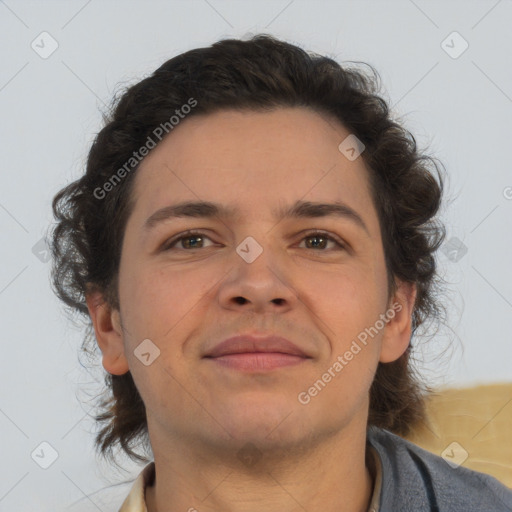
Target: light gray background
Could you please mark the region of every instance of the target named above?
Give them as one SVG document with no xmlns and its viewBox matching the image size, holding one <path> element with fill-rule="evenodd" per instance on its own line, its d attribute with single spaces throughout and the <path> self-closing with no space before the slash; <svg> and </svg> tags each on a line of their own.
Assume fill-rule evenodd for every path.
<svg viewBox="0 0 512 512">
<path fill-rule="evenodd" d="M 445 164 L 449 177 L 447 193 L 451 198 L 442 212 L 448 227 L 448 240 L 455 236 L 467 249 L 467 253 L 448 252 L 440 256 L 441 270 L 450 283 L 449 323 L 423 353 L 426 376 L 437 385 L 462 386 L 480 383 L 511 381 L 512 282 L 510 268 L 512 221 L 512 176 L 510 159 L 512 115 L 512 1 L 289 1 L 240 1 L 216 0 L 115 2 L 94 0 L 40 2 L 0 0 L 1 67 L 0 72 L 0 139 L 2 146 L 0 209 L 2 264 L 0 268 L 0 303 L 2 334 L 0 417 L 0 511 L 54 511 L 82 499 L 83 510 L 116 511 L 129 487 L 120 488 L 117 498 L 102 498 L 96 491 L 116 481 L 136 477 L 141 467 L 127 463 L 128 474 L 119 474 L 94 457 L 92 444 L 94 425 L 88 413 L 103 369 L 86 371 L 76 359 L 83 334 L 68 320 L 49 287 L 49 267 L 40 242 L 52 221 L 50 202 L 57 190 L 81 174 L 88 147 L 101 125 L 100 109 L 109 102 L 117 84 L 137 81 L 175 54 L 230 36 L 243 37 L 249 32 L 267 32 L 341 61 L 360 60 L 372 64 L 380 72 L 388 100 L 420 142 Z M 58 459 L 45 471 L 30 456 L 44 440 L 58 452 Z M 55 53 L 44 59 L 31 48 L 32 41 L 48 49 L 51 40 L 39 35 L 46 30 L 59 45 Z M 455 59 L 465 43 L 451 32 L 457 31 L 470 47 Z M 49 449 L 43 448 L 39 460 L 49 457 Z M 441 360 L 436 354 L 447 348 Z"/>
</svg>

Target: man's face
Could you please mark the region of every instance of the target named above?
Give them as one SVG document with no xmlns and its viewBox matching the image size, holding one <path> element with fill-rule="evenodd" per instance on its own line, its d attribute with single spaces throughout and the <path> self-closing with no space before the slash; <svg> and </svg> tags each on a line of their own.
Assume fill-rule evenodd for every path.
<svg viewBox="0 0 512 512">
<path fill-rule="evenodd" d="M 126 226 L 120 268 L 120 313 L 123 329 L 124 356 L 147 409 L 149 431 L 154 439 L 196 439 L 222 448 L 252 442 L 261 447 L 292 445 L 332 434 L 351 425 L 366 425 L 369 389 L 381 354 L 384 329 L 371 336 L 349 360 L 344 356 L 361 333 L 374 325 L 389 306 L 385 263 L 377 214 L 371 198 L 367 172 L 361 157 L 351 161 L 337 147 L 350 133 L 339 124 L 305 108 L 282 108 L 270 113 L 225 111 L 186 119 L 145 158 L 137 172 L 134 191 L 135 207 Z M 237 334 L 272 335 L 283 337 L 295 344 L 307 357 L 284 356 L 280 363 L 294 363 L 270 367 L 276 356 L 258 359 L 268 366 L 259 368 L 255 355 L 220 359 L 206 357 L 218 343 Z M 145 221 L 159 209 L 186 201 L 210 201 L 238 212 L 233 216 L 169 218 L 145 229 Z M 350 215 L 281 218 L 274 216 L 275 210 L 291 208 L 297 201 L 346 205 L 360 217 L 361 222 Z M 155 345 L 161 354 L 147 366 L 134 353 L 143 340 L 150 339 L 148 360 L 153 359 Z M 172 245 L 169 241 L 188 230 L 201 232 Z M 345 362 L 341 370 L 332 370 L 340 355 Z M 317 382 L 317 393 L 307 391 Z M 330 367 L 331 380 L 324 376 Z"/>
</svg>

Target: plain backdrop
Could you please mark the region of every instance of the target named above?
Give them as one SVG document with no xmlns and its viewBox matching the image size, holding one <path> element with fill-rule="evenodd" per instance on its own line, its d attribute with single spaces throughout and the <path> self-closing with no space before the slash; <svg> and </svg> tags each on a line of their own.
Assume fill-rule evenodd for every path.
<svg viewBox="0 0 512 512">
<path fill-rule="evenodd" d="M 130 487 L 118 486 L 117 497 L 103 498 L 100 490 L 116 482 L 130 482 L 142 467 L 126 462 L 126 474 L 95 458 L 93 447 L 94 424 L 90 417 L 93 397 L 101 390 L 102 368 L 83 368 L 78 358 L 83 331 L 70 320 L 49 287 L 49 264 L 44 237 L 52 221 L 50 202 L 57 190 L 82 174 L 89 145 L 101 127 L 101 113 L 118 86 L 136 82 L 174 55 L 228 37 L 248 37 L 249 33 L 267 32 L 313 51 L 344 61 L 364 61 L 375 67 L 382 77 L 383 94 L 417 139 L 419 145 L 444 163 L 447 173 L 447 201 L 442 212 L 449 236 L 439 255 L 440 271 L 450 284 L 445 300 L 450 314 L 448 322 L 419 354 L 426 379 L 438 386 L 460 386 L 512 380 L 512 282 L 510 269 L 512 240 L 512 178 L 510 153 L 512 130 L 511 1 L 411 1 L 200 0 L 118 2 L 94 0 L 40 1 L 0 0 L 0 124 L 1 158 L 0 219 L 1 237 L 0 300 L 2 339 L 0 410 L 0 511 L 55 511 L 79 501 L 84 510 L 116 511 Z"/>
</svg>

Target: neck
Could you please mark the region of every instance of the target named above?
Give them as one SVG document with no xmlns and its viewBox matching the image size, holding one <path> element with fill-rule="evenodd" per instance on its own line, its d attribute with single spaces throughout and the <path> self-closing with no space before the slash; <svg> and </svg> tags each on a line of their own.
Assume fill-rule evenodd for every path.
<svg viewBox="0 0 512 512">
<path fill-rule="evenodd" d="M 279 510 L 287 512 L 366 512 L 370 503 L 374 482 L 365 457 L 366 449 L 366 430 L 356 435 L 352 432 L 340 432 L 326 439 L 312 443 L 306 447 L 303 442 L 300 447 L 283 449 L 276 448 L 263 452 L 258 450 L 252 454 L 248 446 L 245 457 L 240 457 L 240 451 L 229 453 L 191 443 L 181 442 L 158 446 L 153 440 L 156 476 L 152 485 L 146 488 L 146 505 L 149 512 L 197 511 L 202 512 L 259 512 L 263 510 Z"/>
</svg>

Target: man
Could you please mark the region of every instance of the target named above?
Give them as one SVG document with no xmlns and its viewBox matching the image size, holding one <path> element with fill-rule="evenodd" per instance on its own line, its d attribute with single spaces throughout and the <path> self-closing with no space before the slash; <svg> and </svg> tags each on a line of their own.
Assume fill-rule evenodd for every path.
<svg viewBox="0 0 512 512">
<path fill-rule="evenodd" d="M 492 477 L 450 465 L 399 437 L 423 419 L 422 385 L 414 378 L 409 359 L 413 332 L 440 309 L 434 300 L 435 252 L 444 236 L 436 216 L 442 195 L 442 178 L 434 179 L 435 161 L 417 151 L 412 136 L 390 118 L 386 104 L 376 94 L 375 83 L 368 76 L 264 35 L 248 41 L 228 40 L 175 57 L 130 89 L 121 98 L 90 150 L 86 175 L 60 192 L 54 200 L 54 212 L 60 222 L 54 234 L 54 283 L 61 298 L 90 316 L 112 393 L 99 420 L 108 422 L 96 439 L 102 453 L 109 453 L 117 443 L 132 457 L 144 460 L 132 450 L 137 442 L 150 446 L 155 460 L 146 465 L 121 508 L 121 512 L 236 511 L 477 511 L 512 511 L 512 492 Z"/>
</svg>

